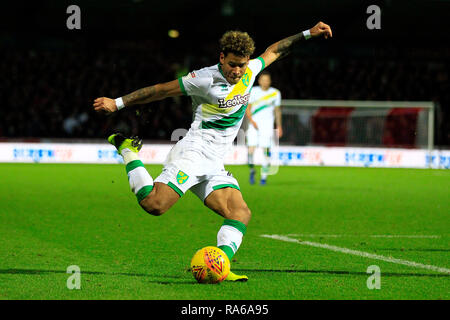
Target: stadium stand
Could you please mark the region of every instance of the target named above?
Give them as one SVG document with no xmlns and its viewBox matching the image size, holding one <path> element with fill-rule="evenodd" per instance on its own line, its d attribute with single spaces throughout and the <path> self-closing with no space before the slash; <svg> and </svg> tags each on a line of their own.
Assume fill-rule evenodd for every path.
<svg viewBox="0 0 450 320">
<path fill-rule="evenodd" d="M 115 97 L 141 87 L 174 79 L 191 69 L 215 63 L 215 42 L 211 41 L 203 54 L 173 55 L 166 60 L 163 51 L 153 50 L 165 44 L 155 42 L 142 44 L 130 43 L 114 43 L 112 47 L 121 49 L 91 51 L 18 49 L 0 52 L 0 70 L 2 74 L 0 98 L 3 103 L 0 121 L 0 138 L 25 138 L 30 137 L 53 138 L 59 137 L 72 138 L 101 138 L 118 129 L 130 134 L 140 133 L 145 139 L 168 140 L 172 131 L 177 128 L 187 128 L 190 124 L 192 113 L 188 98 L 182 97 L 154 103 L 151 108 L 146 106 L 124 111 L 120 117 L 112 116 L 105 121 L 92 111 L 91 100 L 100 95 Z M 434 101 L 440 106 L 438 144 L 450 145 L 449 115 L 450 97 L 449 83 L 450 63 L 445 59 L 438 62 L 432 60 L 378 59 L 374 64 L 363 58 L 341 59 L 317 59 L 309 58 L 301 59 L 297 54 L 269 68 L 273 75 L 273 83 L 283 90 L 283 99 L 339 99 L 362 100 L 401 100 Z M 386 145 L 401 143 L 404 131 L 411 130 L 411 125 L 389 122 L 395 132 L 385 134 L 384 141 Z M 317 130 L 316 143 L 321 141 L 320 135 L 334 135 L 337 143 L 345 143 L 338 129 L 342 125 L 323 123 L 327 129 Z"/>
</svg>

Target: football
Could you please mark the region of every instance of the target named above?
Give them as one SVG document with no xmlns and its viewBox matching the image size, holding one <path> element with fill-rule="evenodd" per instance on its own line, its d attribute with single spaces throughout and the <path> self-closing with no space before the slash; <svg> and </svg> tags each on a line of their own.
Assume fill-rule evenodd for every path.
<svg viewBox="0 0 450 320">
<path fill-rule="evenodd" d="M 230 271 L 230 263 L 228 258 L 224 251 L 216 247 L 212 246 L 208 246 L 201 249 L 196 252 L 193 257 L 191 261 L 191 270 L 194 277 L 199 283 L 207 283 L 211 284 L 218 283 L 224 280 L 228 275 Z"/>
</svg>

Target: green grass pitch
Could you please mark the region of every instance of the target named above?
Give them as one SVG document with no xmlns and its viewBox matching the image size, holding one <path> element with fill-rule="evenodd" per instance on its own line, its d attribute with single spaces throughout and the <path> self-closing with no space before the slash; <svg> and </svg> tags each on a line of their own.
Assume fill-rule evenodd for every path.
<svg viewBox="0 0 450 320">
<path fill-rule="evenodd" d="M 203 206 L 202 202 L 189 192 L 168 212 L 160 217 L 150 216 L 141 209 L 130 191 L 124 165 L 5 164 L 0 164 L 0 299 L 281 299 L 285 300 L 320 299 L 450 299 L 449 259 L 450 199 L 450 171 L 437 170 L 299 167 L 281 167 L 278 174 L 269 177 L 267 186 L 249 185 L 247 166 L 228 166 L 240 183 L 242 192 L 253 214 L 243 244 L 232 262 L 232 271 L 250 276 L 247 283 L 221 283 L 217 285 L 198 285 L 188 270 L 191 257 L 201 247 L 216 244 L 216 234 L 224 219 Z M 81 271 L 81 290 L 69 290 L 66 285 L 68 277 L 67 266 L 78 265 Z M 367 267 L 377 265 L 381 272 L 381 288 L 369 290 Z M 153 177 L 159 176 L 162 166 L 146 166 Z M 384 259 L 377 259 L 352 252 L 374 254 Z M 287 237 L 289 242 L 260 235 Z M 402 264 L 397 261 L 406 261 L 413 264 Z"/>
</svg>

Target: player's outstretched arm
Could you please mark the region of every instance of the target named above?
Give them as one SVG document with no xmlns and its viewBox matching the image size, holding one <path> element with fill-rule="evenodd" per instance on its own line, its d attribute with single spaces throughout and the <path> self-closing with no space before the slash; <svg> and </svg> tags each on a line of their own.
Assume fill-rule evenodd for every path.
<svg viewBox="0 0 450 320">
<path fill-rule="evenodd" d="M 330 26 L 322 22 L 320 22 L 310 29 L 286 38 L 279 41 L 269 46 L 266 50 L 260 57 L 264 59 L 265 67 L 269 66 L 273 62 L 287 55 L 291 50 L 293 45 L 299 41 L 306 40 L 310 38 L 314 38 L 322 36 L 326 39 L 332 36 L 332 32 Z"/>
<path fill-rule="evenodd" d="M 114 112 L 124 107 L 139 104 L 143 104 L 171 97 L 183 95 L 178 80 L 174 80 L 169 82 L 159 84 L 139 89 L 118 99 L 113 99 L 105 97 L 100 97 L 94 100 L 93 106 L 95 111 L 99 112 L 110 113 Z"/>
</svg>

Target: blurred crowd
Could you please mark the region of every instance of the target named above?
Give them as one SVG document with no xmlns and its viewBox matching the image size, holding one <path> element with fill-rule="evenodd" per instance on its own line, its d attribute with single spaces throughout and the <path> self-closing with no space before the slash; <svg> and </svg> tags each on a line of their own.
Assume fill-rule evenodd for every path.
<svg viewBox="0 0 450 320">
<path fill-rule="evenodd" d="M 194 51 L 175 48 L 155 42 L 148 42 L 138 46 L 132 43 L 116 43 L 105 49 L 82 49 L 35 50 L 31 49 L 1 50 L 0 55 L 0 71 L 2 75 L 0 82 L 0 138 L 104 138 L 117 129 L 128 134 L 138 134 L 144 138 L 163 141 L 169 139 L 174 129 L 189 127 L 192 116 L 190 98 L 178 97 L 124 110 L 119 113 L 108 116 L 96 114 L 91 106 L 96 97 L 105 96 L 115 98 L 140 88 L 160 82 L 173 80 L 191 70 L 218 63 L 218 55 L 215 42 Z M 302 58 L 298 53 L 280 61 L 267 68 L 272 75 L 272 85 L 280 89 L 284 99 L 340 99 L 363 100 L 406 100 L 435 101 L 440 106 L 436 121 L 439 132 L 436 136 L 440 145 L 450 145 L 450 84 L 450 60 L 417 59 L 367 58 Z"/>
</svg>

